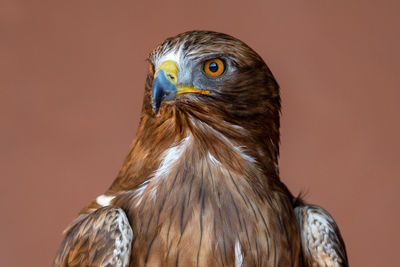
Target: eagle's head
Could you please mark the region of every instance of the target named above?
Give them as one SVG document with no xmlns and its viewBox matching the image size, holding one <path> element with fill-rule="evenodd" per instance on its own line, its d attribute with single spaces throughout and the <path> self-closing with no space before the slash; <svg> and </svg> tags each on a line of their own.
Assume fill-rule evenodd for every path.
<svg viewBox="0 0 400 267">
<path fill-rule="evenodd" d="M 229 135 L 234 136 L 238 129 L 244 129 L 246 138 L 253 139 L 255 143 L 263 142 L 268 148 L 275 159 L 278 153 L 280 101 L 279 87 L 271 72 L 261 57 L 253 50 L 243 42 L 231 36 L 221 33 L 206 31 L 189 31 L 167 39 L 151 52 L 148 59 L 149 66 L 143 110 L 144 115 L 155 120 L 160 124 L 164 121 L 179 117 L 182 122 L 176 124 L 177 132 L 181 131 L 182 124 L 191 126 L 190 118 L 203 122 L 221 131 L 230 131 Z M 243 138 L 243 132 L 237 134 Z"/>
</svg>

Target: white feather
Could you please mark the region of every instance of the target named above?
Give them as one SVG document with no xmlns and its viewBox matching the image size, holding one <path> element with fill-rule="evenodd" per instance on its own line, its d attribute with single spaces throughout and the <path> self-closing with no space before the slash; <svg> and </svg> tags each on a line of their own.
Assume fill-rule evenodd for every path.
<svg viewBox="0 0 400 267">
<path fill-rule="evenodd" d="M 153 180 L 157 180 L 164 177 L 167 177 L 172 167 L 181 156 L 183 151 L 187 147 L 190 142 L 191 138 L 189 134 L 187 137 L 181 140 L 179 144 L 171 147 L 164 152 L 162 158 L 163 158 L 157 170 L 155 171 Z"/>
<path fill-rule="evenodd" d="M 243 262 L 243 256 L 241 251 L 241 247 L 240 246 L 239 241 L 236 241 L 235 246 L 235 267 L 239 267 L 242 266 Z"/>
<path fill-rule="evenodd" d="M 155 59 L 154 66 L 155 64 L 155 69 L 159 69 L 157 68 L 164 62 L 170 60 L 176 62 L 177 64 L 180 62 L 182 53 L 180 49 L 178 50 L 174 49 L 176 50 L 172 50 L 165 54 Z"/>
<path fill-rule="evenodd" d="M 136 199 L 136 206 L 139 206 L 142 202 L 144 194 L 148 195 L 151 199 L 155 200 L 157 196 L 158 187 L 157 186 L 159 181 L 164 178 L 168 177 L 170 171 L 173 166 L 181 156 L 183 151 L 187 147 L 190 142 L 190 135 L 180 141 L 178 145 L 174 144 L 163 153 L 161 163 L 157 169 L 154 173 L 152 178 L 145 182 L 140 185 L 134 192 L 134 196 Z"/>
<path fill-rule="evenodd" d="M 221 163 L 209 152 L 208 151 L 207 156 L 210 162 L 214 164 L 215 165 L 221 165 Z"/>
<path fill-rule="evenodd" d="M 139 198 L 138 199 L 136 203 L 136 206 L 140 205 L 141 202 L 143 197 L 143 193 L 149 184 L 150 183 L 150 179 L 149 181 L 147 181 L 143 183 L 134 191 L 135 197 Z"/>
<path fill-rule="evenodd" d="M 108 206 L 109 206 L 111 202 L 115 197 L 116 196 L 111 196 L 101 195 L 96 198 L 97 205 L 98 204 L 103 207 Z"/>
</svg>

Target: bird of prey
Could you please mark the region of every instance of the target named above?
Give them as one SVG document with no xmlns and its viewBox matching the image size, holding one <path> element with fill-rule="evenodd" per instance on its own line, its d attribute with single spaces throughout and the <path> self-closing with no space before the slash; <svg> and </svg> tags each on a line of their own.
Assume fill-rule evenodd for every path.
<svg viewBox="0 0 400 267">
<path fill-rule="evenodd" d="M 225 34 L 207 31 L 190 31 L 167 39 L 150 53 L 140 125 L 129 152 L 117 177 L 108 190 L 83 208 L 79 216 L 69 227 L 55 259 L 54 266 L 237 266 L 286 266 L 348 266 L 344 244 L 337 226 L 329 213 L 318 206 L 305 204 L 300 198 L 293 196 L 279 177 L 278 160 L 280 136 L 280 100 L 279 87 L 270 70 L 260 56 L 242 41 Z"/>
</svg>

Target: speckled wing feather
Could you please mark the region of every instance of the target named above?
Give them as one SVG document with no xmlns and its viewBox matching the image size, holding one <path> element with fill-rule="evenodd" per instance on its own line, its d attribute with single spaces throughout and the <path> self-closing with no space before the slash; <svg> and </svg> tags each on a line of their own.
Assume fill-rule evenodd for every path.
<svg viewBox="0 0 400 267">
<path fill-rule="evenodd" d="M 295 212 L 299 225 L 304 263 L 308 267 L 347 267 L 348 263 L 345 246 L 339 230 L 335 222 L 332 217 L 327 211 L 320 207 L 315 205 L 303 205 L 295 208 Z"/>
<path fill-rule="evenodd" d="M 97 210 L 89 214 L 80 215 L 71 226 L 67 230 L 66 236 L 60 246 L 54 262 L 54 266 L 116 266 L 121 267 L 128 266 L 130 256 L 133 234 L 127 218 L 123 210 L 117 207 L 109 206 Z"/>
</svg>

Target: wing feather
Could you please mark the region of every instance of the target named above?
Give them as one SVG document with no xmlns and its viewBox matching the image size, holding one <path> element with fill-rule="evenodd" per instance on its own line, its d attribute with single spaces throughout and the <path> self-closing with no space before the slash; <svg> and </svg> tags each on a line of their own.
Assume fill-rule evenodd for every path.
<svg viewBox="0 0 400 267">
<path fill-rule="evenodd" d="M 315 205 L 305 205 L 296 207 L 295 210 L 296 217 L 299 225 L 304 260 L 305 266 L 320 267 L 348 267 L 348 263 L 345 246 L 339 230 L 333 218 L 327 211 L 320 207 Z"/>
<path fill-rule="evenodd" d="M 123 210 L 114 206 L 108 206 L 99 209 L 89 214 L 82 214 L 76 219 L 66 231 L 66 236 L 60 246 L 54 262 L 54 266 L 114 266 L 123 267 L 128 266 L 131 249 L 131 245 L 133 238 L 133 233 L 128 220 Z"/>
</svg>

